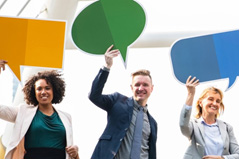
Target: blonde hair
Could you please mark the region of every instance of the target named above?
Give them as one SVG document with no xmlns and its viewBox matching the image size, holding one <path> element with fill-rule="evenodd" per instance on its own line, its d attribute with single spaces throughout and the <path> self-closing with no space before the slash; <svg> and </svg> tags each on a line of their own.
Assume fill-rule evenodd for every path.
<svg viewBox="0 0 239 159">
<path fill-rule="evenodd" d="M 200 102 L 205 98 L 207 97 L 208 92 L 211 92 L 209 91 L 216 93 L 218 93 L 220 95 L 221 99 L 220 107 L 219 110 L 220 110 L 216 116 L 216 118 L 220 116 L 220 113 L 221 115 L 224 111 L 224 105 L 222 100 L 223 98 L 223 94 L 221 90 L 217 88 L 213 87 L 208 87 L 210 88 L 206 88 L 201 94 L 199 98 L 196 103 L 196 114 L 195 116 L 197 119 L 201 117 L 202 115 L 202 107 L 200 106 Z"/>
</svg>

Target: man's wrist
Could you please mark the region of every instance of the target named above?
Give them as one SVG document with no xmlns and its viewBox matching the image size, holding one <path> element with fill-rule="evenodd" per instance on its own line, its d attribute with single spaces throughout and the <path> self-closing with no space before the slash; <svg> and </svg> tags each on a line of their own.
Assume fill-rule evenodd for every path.
<svg viewBox="0 0 239 159">
<path fill-rule="evenodd" d="M 105 66 L 104 66 L 101 68 L 105 71 L 108 71 L 109 73 L 110 70 L 111 69 Z"/>
</svg>

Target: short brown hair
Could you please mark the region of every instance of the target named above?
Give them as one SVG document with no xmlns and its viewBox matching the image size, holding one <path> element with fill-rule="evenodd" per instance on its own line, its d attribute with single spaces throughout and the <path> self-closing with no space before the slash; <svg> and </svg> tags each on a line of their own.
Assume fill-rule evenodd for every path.
<svg viewBox="0 0 239 159">
<path fill-rule="evenodd" d="M 52 85 L 53 93 L 53 98 L 52 103 L 55 104 L 60 103 L 65 95 L 65 83 L 63 79 L 61 78 L 61 74 L 55 70 L 50 70 L 52 71 L 48 71 L 38 72 L 38 74 L 32 76 L 26 83 L 23 89 L 22 89 L 24 93 L 24 98 L 27 104 L 31 104 L 35 106 L 38 105 L 38 102 L 36 98 L 35 91 L 35 82 L 39 80 L 40 79 L 45 79 L 48 84 L 50 83 Z"/>
<path fill-rule="evenodd" d="M 133 78 L 138 75 L 149 76 L 149 77 L 151 80 L 152 82 L 152 78 L 150 74 L 150 71 L 145 69 L 141 69 L 139 70 L 138 70 L 134 72 L 131 74 L 132 78 Z"/>
<path fill-rule="evenodd" d="M 202 93 L 197 101 L 196 106 L 196 114 L 195 116 L 197 119 L 201 117 L 202 115 L 202 107 L 200 105 L 200 101 L 202 101 L 210 91 L 213 92 L 218 93 L 220 96 L 221 97 L 220 110 L 216 116 L 216 118 L 220 116 L 221 115 L 219 114 L 224 112 L 224 105 L 222 100 L 223 98 L 223 94 L 221 90 L 217 88 L 213 87 L 208 87 L 210 88 L 206 88 Z"/>
</svg>

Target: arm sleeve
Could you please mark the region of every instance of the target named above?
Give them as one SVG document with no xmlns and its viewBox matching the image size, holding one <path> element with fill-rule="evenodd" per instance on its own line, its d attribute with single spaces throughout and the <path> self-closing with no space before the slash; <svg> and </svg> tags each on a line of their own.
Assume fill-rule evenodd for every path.
<svg viewBox="0 0 239 159">
<path fill-rule="evenodd" d="M 231 125 L 227 124 L 227 131 L 229 139 L 229 151 L 231 155 L 225 155 L 225 156 L 223 155 L 224 158 L 229 159 L 239 159 L 239 146 L 234 134 L 233 129 L 233 127 Z"/>
<path fill-rule="evenodd" d="M 189 139 L 191 139 L 191 137 L 193 130 L 193 125 L 191 121 L 190 122 L 191 111 L 193 110 L 188 107 L 190 106 L 184 105 L 181 111 L 180 118 L 180 123 L 179 121 L 180 129 L 183 135 L 187 137 Z"/>
<path fill-rule="evenodd" d="M 89 99 L 97 106 L 104 110 L 108 111 L 112 108 L 113 104 L 113 102 L 115 94 L 108 95 L 104 95 L 102 94 L 104 86 L 107 80 L 109 73 L 109 71 L 102 69 L 100 69 L 99 73 L 97 75 L 94 80 L 92 84 L 91 90 L 89 94 Z"/>
<path fill-rule="evenodd" d="M 18 107 L 12 106 L 8 106 L 0 105 L 0 118 L 6 121 L 12 122 L 14 123 L 16 119 L 18 111 Z"/>
</svg>

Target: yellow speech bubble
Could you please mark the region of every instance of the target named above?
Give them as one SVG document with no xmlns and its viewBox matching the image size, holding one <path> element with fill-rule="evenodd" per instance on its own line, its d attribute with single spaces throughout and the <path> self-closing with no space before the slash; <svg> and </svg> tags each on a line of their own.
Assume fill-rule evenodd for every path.
<svg viewBox="0 0 239 159">
<path fill-rule="evenodd" d="M 65 38 L 65 32 L 66 22 L 62 21 L 43 20 L 29 19 L 18 18 L 4 17 L 0 17 L 0 58 L 8 61 L 9 66 L 19 80 L 21 81 L 20 68 L 21 65 L 30 66 L 41 67 L 62 68 L 63 63 L 63 59 Z"/>
</svg>

